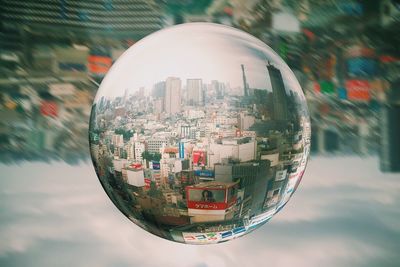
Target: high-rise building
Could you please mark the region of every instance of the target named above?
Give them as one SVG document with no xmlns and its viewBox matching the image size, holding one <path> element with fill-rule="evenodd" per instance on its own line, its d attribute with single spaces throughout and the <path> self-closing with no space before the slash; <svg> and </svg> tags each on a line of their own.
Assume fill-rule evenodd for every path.
<svg viewBox="0 0 400 267">
<path fill-rule="evenodd" d="M 154 112 L 155 114 L 159 114 L 163 112 L 164 110 L 164 100 L 163 98 L 159 98 L 155 100 L 154 101 Z"/>
<path fill-rule="evenodd" d="M 257 215 L 262 210 L 267 193 L 268 183 L 273 179 L 273 175 L 269 174 L 270 161 L 266 160 L 260 160 L 262 161 L 257 161 L 241 163 L 215 164 L 215 181 L 220 182 L 224 182 L 239 181 L 239 188 L 244 192 L 242 204 L 240 208 L 242 214 L 251 213 L 248 215 Z"/>
<path fill-rule="evenodd" d="M 121 134 L 116 134 L 112 135 L 112 144 L 115 146 L 119 147 L 123 146 L 124 142 L 123 141 L 123 135 Z"/>
<path fill-rule="evenodd" d="M 385 172 L 400 172 L 400 123 L 400 94 L 397 89 L 400 84 L 400 80 L 391 86 L 396 88 L 391 90 L 390 91 L 387 98 L 388 100 L 386 104 L 382 106 L 381 123 L 381 138 L 380 169 Z"/>
<path fill-rule="evenodd" d="M 142 154 L 145 150 L 145 145 L 143 143 L 139 142 L 134 142 L 134 145 L 135 161 L 140 162 L 141 162 L 143 158 L 142 159 Z"/>
<path fill-rule="evenodd" d="M 147 151 L 151 153 L 160 153 L 160 148 L 167 145 L 168 143 L 167 139 L 162 137 L 153 137 L 148 140 L 147 141 Z"/>
<path fill-rule="evenodd" d="M 268 71 L 273 92 L 273 119 L 278 120 L 285 121 L 289 119 L 288 106 L 287 94 L 286 93 L 281 71 L 272 65 L 268 64 L 267 67 Z"/>
<path fill-rule="evenodd" d="M 255 117 L 251 115 L 245 114 L 244 112 L 240 112 L 237 117 L 237 121 L 238 127 L 240 131 L 248 130 L 255 122 Z"/>
<path fill-rule="evenodd" d="M 223 99 L 225 92 L 225 87 L 224 83 L 220 82 L 216 80 L 212 80 L 211 83 L 211 92 L 215 95 L 217 99 Z"/>
<path fill-rule="evenodd" d="M 166 81 L 166 85 L 165 100 L 164 99 L 165 104 L 164 107 L 167 114 L 172 115 L 180 112 L 181 108 L 181 81 L 179 78 L 173 77 L 168 77 Z"/>
<path fill-rule="evenodd" d="M 203 103 L 203 96 L 202 87 L 203 87 L 201 79 L 187 79 L 187 84 L 186 82 L 187 90 L 187 103 L 190 105 L 202 105 Z"/>
<path fill-rule="evenodd" d="M 157 83 L 153 86 L 152 95 L 155 98 L 164 98 L 165 96 L 165 92 L 166 82 L 164 81 L 162 81 Z"/>
<path fill-rule="evenodd" d="M 254 160 L 256 152 L 256 141 L 249 138 L 224 138 L 221 143 L 216 143 L 210 144 L 209 149 L 210 153 L 208 161 L 209 166 L 213 166 L 214 164 L 223 162 L 224 159 L 233 159 L 238 160 L 242 162 Z"/>
</svg>

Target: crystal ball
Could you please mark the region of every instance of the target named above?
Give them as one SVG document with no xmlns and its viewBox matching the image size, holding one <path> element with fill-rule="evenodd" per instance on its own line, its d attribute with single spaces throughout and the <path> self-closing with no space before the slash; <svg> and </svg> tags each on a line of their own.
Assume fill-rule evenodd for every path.
<svg viewBox="0 0 400 267">
<path fill-rule="evenodd" d="M 124 52 L 111 68 L 100 85 L 92 107 L 89 131 L 91 157 L 99 180 L 109 198 L 128 219 L 146 231 L 168 240 L 189 244 L 210 244 L 228 241 L 247 234 L 269 221 L 288 201 L 297 188 L 304 173 L 310 150 L 310 120 L 305 98 L 301 88 L 292 71 L 271 48 L 258 39 L 238 29 L 211 23 L 190 23 L 171 27 L 154 33 L 141 40 Z"/>
</svg>

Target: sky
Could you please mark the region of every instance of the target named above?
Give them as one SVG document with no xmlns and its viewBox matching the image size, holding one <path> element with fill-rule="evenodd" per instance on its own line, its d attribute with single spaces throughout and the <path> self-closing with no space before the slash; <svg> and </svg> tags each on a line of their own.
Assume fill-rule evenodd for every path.
<svg viewBox="0 0 400 267">
<path fill-rule="evenodd" d="M 239 30 L 226 26 L 207 23 L 189 23 L 170 27 L 147 36 L 131 47 L 117 60 L 105 77 L 95 98 L 122 96 L 127 89 L 131 94 L 143 87 L 150 91 L 154 84 L 169 77 L 180 77 L 185 85 L 187 78 L 201 78 L 204 82 L 208 83 L 212 80 L 229 83 L 231 87 L 243 87 L 241 64 L 244 64 L 247 78 L 250 88 L 265 89 L 272 90 L 266 66 L 269 61 L 283 72 L 286 87 L 294 90 L 301 91 L 297 81 L 292 72 L 278 55 L 264 43 L 252 36 Z"/>
<path fill-rule="evenodd" d="M 180 267 L 291 266 L 301 267 L 324 266 L 371 266 L 394 267 L 400 266 L 400 255 L 397 248 L 400 243 L 400 174 L 384 174 L 379 171 L 377 158 L 371 157 L 364 158 L 352 157 L 319 157 L 311 158 L 299 188 L 284 209 L 273 217 L 271 221 L 252 233 L 238 239 L 221 244 L 200 246 L 180 244 L 165 240 L 148 233 L 125 218 L 110 201 L 103 190 L 89 161 L 77 166 L 70 166 L 63 162 L 41 163 L 23 163 L 19 165 L 0 165 L 0 266 L 30 266 L 34 267 L 73 266 L 139 266 L 143 267 L 168 266 Z"/>
</svg>

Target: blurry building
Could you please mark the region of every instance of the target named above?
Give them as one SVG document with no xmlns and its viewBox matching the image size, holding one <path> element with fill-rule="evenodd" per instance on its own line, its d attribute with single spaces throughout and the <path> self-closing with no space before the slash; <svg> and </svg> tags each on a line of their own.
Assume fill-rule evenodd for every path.
<svg viewBox="0 0 400 267">
<path fill-rule="evenodd" d="M 255 117 L 251 115 L 247 114 L 243 113 L 245 112 L 240 112 L 238 115 L 237 120 L 238 124 L 238 128 L 240 131 L 244 131 L 249 129 L 255 122 Z"/>
<path fill-rule="evenodd" d="M 186 88 L 187 86 L 187 103 L 190 105 L 200 105 L 203 103 L 202 80 L 200 79 L 187 79 Z"/>
<path fill-rule="evenodd" d="M 181 109 L 181 81 L 179 78 L 173 77 L 168 77 L 166 81 L 166 90 L 165 94 L 164 107 L 167 114 L 172 115 L 178 113 Z"/>
<path fill-rule="evenodd" d="M 46 35 L 57 35 L 61 37 L 89 38 L 95 36 L 126 38 L 134 38 L 139 39 L 161 28 L 163 24 L 161 10 L 152 1 L 134 0 L 92 0 L 88 1 L 70 0 L 66 1 L 62 0 L 50 0 L 43 2 L 39 2 L 31 0 L 21 0 L 17 1 L 9 0 L 4 0 L 2 3 L 3 14 L 2 19 L 6 28 L 21 27 L 33 34 L 38 33 L 42 33 Z"/>
<path fill-rule="evenodd" d="M 400 172 L 400 92 L 398 87 L 400 86 L 400 79 L 397 83 L 393 83 L 393 87 L 388 95 L 388 102 L 382 107 L 381 116 L 381 139 L 380 164 L 380 170 L 387 172 Z"/>
</svg>

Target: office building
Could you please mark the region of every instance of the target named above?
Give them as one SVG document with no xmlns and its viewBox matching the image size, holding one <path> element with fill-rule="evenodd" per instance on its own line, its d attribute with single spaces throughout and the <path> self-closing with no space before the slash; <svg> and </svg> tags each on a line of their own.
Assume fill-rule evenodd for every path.
<svg viewBox="0 0 400 267">
<path fill-rule="evenodd" d="M 186 88 L 187 86 L 187 104 L 190 105 L 202 105 L 203 103 L 203 98 L 202 87 L 203 87 L 201 79 L 187 79 Z"/>
<path fill-rule="evenodd" d="M 179 78 L 173 77 L 168 77 L 166 81 L 166 88 L 164 104 L 165 111 L 168 115 L 172 115 L 180 112 L 181 108 L 181 81 Z"/>
<path fill-rule="evenodd" d="M 288 108 L 288 101 L 282 76 L 281 71 L 272 65 L 268 64 L 267 67 L 269 75 L 273 93 L 273 119 L 276 120 L 285 121 L 289 119 Z"/>
</svg>

